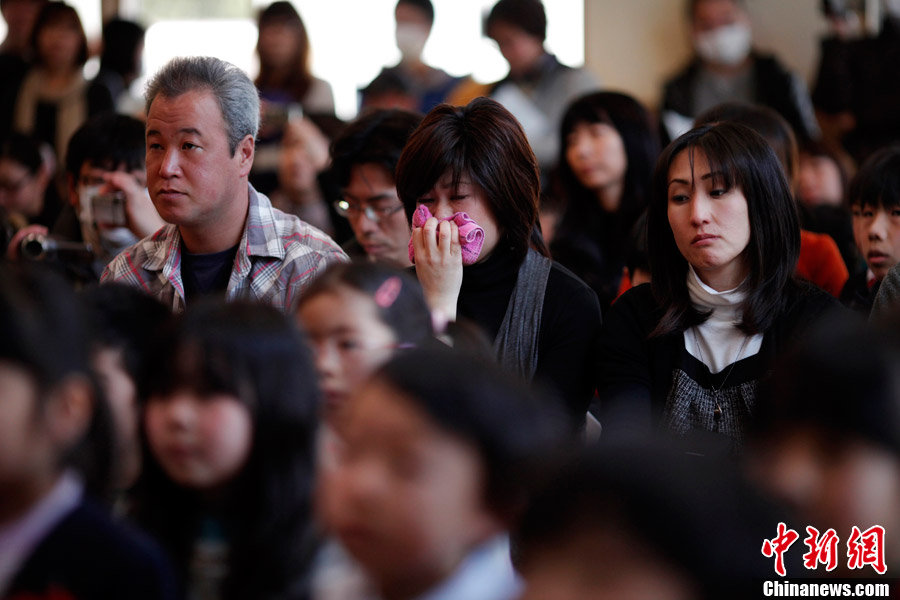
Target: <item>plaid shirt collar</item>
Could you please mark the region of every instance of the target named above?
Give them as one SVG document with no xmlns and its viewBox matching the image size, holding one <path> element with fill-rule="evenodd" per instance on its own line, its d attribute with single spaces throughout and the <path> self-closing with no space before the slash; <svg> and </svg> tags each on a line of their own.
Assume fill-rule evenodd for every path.
<svg viewBox="0 0 900 600">
<path fill-rule="evenodd" d="M 282 261 L 286 255 L 283 243 L 274 227 L 265 225 L 277 222 L 271 203 L 260 201 L 260 195 L 252 185 L 248 183 L 249 202 L 248 213 L 241 239 L 239 243 L 236 264 L 237 274 L 245 278 L 251 267 L 250 257 L 254 256 L 274 258 Z M 170 224 L 158 231 L 153 237 L 154 245 L 141 265 L 145 270 L 157 272 L 162 271 L 164 276 L 180 289 L 181 237 L 177 226 Z"/>
</svg>

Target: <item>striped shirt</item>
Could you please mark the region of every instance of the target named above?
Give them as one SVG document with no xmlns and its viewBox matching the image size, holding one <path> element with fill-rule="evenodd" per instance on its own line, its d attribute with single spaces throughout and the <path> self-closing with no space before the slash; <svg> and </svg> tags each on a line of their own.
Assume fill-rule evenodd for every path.
<svg viewBox="0 0 900 600">
<path fill-rule="evenodd" d="M 322 270 L 332 263 L 348 261 L 347 255 L 327 234 L 293 216 L 274 209 L 266 196 L 259 193 L 250 185 L 248 215 L 226 291 L 226 300 L 247 299 L 263 302 L 285 311 L 293 310 L 302 292 Z M 175 312 L 183 312 L 185 305 L 184 288 L 181 275 L 182 241 L 177 226 L 169 224 L 120 253 L 106 268 L 101 278 L 101 283 L 116 282 L 140 288 L 161 301 Z"/>
</svg>

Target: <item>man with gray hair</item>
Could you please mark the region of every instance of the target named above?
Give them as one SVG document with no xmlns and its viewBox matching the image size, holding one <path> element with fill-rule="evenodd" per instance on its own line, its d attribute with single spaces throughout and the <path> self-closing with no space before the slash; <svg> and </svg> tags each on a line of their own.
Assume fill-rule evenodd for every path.
<svg viewBox="0 0 900 600">
<path fill-rule="evenodd" d="M 258 92 L 248 77 L 235 66 L 212 57 L 174 58 L 155 75 L 146 90 L 146 160 L 148 191 L 157 210 L 168 225 L 121 253 L 110 263 L 102 277 L 102 282 L 116 281 L 144 289 L 179 313 L 187 303 L 203 295 L 224 295 L 229 300 L 241 298 L 257 300 L 291 311 L 307 284 L 331 262 L 348 260 L 339 246 L 324 233 L 293 216 L 274 209 L 268 199 L 253 188 L 248 179 L 253 161 L 260 114 Z"/>
</svg>

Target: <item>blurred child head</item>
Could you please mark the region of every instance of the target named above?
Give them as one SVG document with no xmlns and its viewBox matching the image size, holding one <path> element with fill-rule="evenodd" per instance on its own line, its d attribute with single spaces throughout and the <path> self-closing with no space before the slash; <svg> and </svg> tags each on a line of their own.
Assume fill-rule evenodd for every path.
<svg viewBox="0 0 900 600">
<path fill-rule="evenodd" d="M 849 194 L 855 242 L 876 280 L 880 281 L 894 265 L 900 262 L 900 146 L 892 146 L 878 151 L 866 160 L 853 180 Z"/>
<path fill-rule="evenodd" d="M 177 567 L 185 574 L 201 516 L 212 514 L 224 523 L 229 543 L 227 597 L 244 598 L 284 592 L 290 581 L 302 575 L 309 557 L 309 520 L 314 434 L 319 396 L 313 364 L 302 335 L 291 320 L 273 308 L 257 304 L 212 302 L 196 304 L 174 321 L 157 342 L 154 358 L 155 372 L 148 379 L 144 434 L 149 449 L 139 488 L 138 515 L 143 524 L 167 546 Z"/>
<path fill-rule="evenodd" d="M 421 289 L 417 282 L 404 273 L 376 263 L 335 264 L 317 278 L 301 298 L 296 315 L 299 322 L 305 329 L 314 350 L 315 362 L 324 398 L 324 415 L 333 425 L 339 420 L 347 398 L 399 349 L 415 347 L 430 339 L 432 334 L 431 317 Z"/>
<path fill-rule="evenodd" d="M 51 161 L 47 161 L 42 154 L 39 141 L 29 136 L 14 131 L 0 142 L 0 207 L 11 213 L 15 213 L 30 219 L 39 216 L 44 209 L 45 193 L 52 176 L 53 166 Z"/>
<path fill-rule="evenodd" d="M 490 363 L 444 347 L 434 346 L 399 355 L 382 368 L 354 397 L 349 405 L 343 449 L 323 495 L 323 520 L 357 561 L 362 564 L 385 597 L 418 596 L 453 573 L 470 551 L 507 529 L 521 504 L 529 460 L 540 455 L 557 436 L 556 421 L 527 389 L 512 381 Z"/>
<path fill-rule="evenodd" d="M 87 339 L 83 328 L 84 318 L 76 298 L 65 282 L 48 272 L 33 267 L 29 270 L 0 267 L 0 382 L 0 523 L 13 519 L 30 508 L 50 491 L 64 470 L 75 467 L 86 478 L 89 491 L 102 493 L 109 474 L 109 430 L 105 405 L 96 391 L 87 362 Z"/>
<path fill-rule="evenodd" d="M 849 538 L 853 525 L 865 530 L 874 525 L 882 525 L 887 532 L 900 530 L 900 411 L 900 347 L 897 323 L 887 324 L 878 332 L 864 330 L 863 325 L 840 314 L 841 321 L 826 322 L 797 348 L 780 360 L 766 392 L 760 395 L 756 443 L 751 446 L 752 467 L 761 485 L 769 489 L 795 511 L 805 524 L 824 531 L 833 526 L 841 539 Z M 900 537 L 888 535 L 885 556 L 894 569 L 900 566 Z"/>
<path fill-rule="evenodd" d="M 108 401 L 112 415 L 117 445 L 114 487 L 119 490 L 127 489 L 137 479 L 141 462 L 139 436 L 139 391 L 147 368 L 150 341 L 170 316 L 168 309 L 158 301 L 137 288 L 120 284 L 109 284 L 94 288 L 84 293 L 83 298 L 87 309 L 92 332 L 91 363 L 100 385 Z"/>
<path fill-rule="evenodd" d="M 800 146 L 797 193 L 798 201 L 810 207 L 824 205 L 841 207 L 847 194 L 850 168 L 853 162 L 844 152 L 825 143 L 808 141 Z"/>
<path fill-rule="evenodd" d="M 759 545 L 779 523 L 767 506 L 739 476 L 732 464 L 709 457 L 688 456 L 677 443 L 646 442 L 592 448 L 566 460 L 530 500 L 517 532 L 521 553 L 520 569 L 527 583 L 523 600 L 610 600 L 623 598 L 665 600 L 737 597 L 753 577 L 771 576 L 773 566 L 759 555 Z"/>
</svg>

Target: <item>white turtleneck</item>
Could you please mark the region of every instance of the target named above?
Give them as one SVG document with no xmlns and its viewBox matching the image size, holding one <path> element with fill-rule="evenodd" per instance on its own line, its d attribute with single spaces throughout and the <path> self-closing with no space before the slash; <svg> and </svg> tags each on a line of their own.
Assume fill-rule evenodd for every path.
<svg viewBox="0 0 900 600">
<path fill-rule="evenodd" d="M 758 353 L 762 344 L 763 334 L 756 334 L 749 337 L 735 326 L 741 321 L 740 306 L 745 297 L 739 286 L 731 290 L 719 292 L 708 286 L 701 281 L 690 264 L 687 276 L 687 286 L 692 304 L 699 312 L 713 312 L 704 323 L 684 331 L 684 343 L 688 352 L 707 366 L 711 373 L 718 373 L 733 363 Z"/>
</svg>

